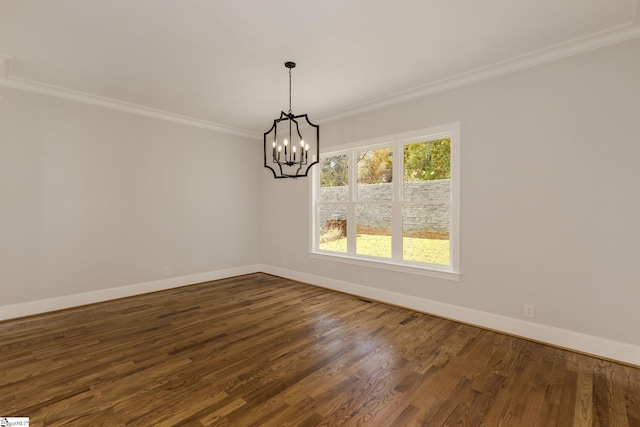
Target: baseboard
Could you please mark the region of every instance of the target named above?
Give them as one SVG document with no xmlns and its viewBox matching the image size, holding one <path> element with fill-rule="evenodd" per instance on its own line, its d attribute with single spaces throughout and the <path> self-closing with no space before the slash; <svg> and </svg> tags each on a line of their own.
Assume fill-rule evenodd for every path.
<svg viewBox="0 0 640 427">
<path fill-rule="evenodd" d="M 422 298 L 411 296 L 390 291 L 267 265 L 250 265 L 240 267 L 182 276 L 83 293 L 10 305 L 0 306 L 0 320 L 6 320 L 131 296 L 258 272 L 263 272 L 298 281 L 383 302 L 509 334 L 592 355 L 640 367 L 640 347 L 630 344 L 545 325 Z"/>
<path fill-rule="evenodd" d="M 388 303 L 426 313 L 497 331 L 591 355 L 602 358 L 609 359 L 636 366 L 640 366 L 640 346 L 625 343 L 532 322 L 463 307 L 352 283 L 267 265 L 262 265 L 260 270 L 263 272 L 366 298 Z"/>
<path fill-rule="evenodd" d="M 105 289 L 89 292 L 58 297 L 15 304 L 0 306 L 0 320 L 5 320 L 90 304 L 152 292 L 174 288 L 204 282 L 253 273 L 260 271 L 260 265 L 245 266 L 213 271 L 139 283 L 120 287 Z"/>
</svg>

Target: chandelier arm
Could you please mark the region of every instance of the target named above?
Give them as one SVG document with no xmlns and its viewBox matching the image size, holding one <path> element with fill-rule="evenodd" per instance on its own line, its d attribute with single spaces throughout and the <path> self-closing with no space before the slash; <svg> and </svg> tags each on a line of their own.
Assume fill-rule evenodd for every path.
<svg viewBox="0 0 640 427">
<path fill-rule="evenodd" d="M 278 122 L 274 121 L 273 130 L 274 130 L 273 149 L 273 162 L 277 162 L 276 156 L 276 152 L 277 146 L 276 148 L 277 134 L 277 123 Z"/>
</svg>

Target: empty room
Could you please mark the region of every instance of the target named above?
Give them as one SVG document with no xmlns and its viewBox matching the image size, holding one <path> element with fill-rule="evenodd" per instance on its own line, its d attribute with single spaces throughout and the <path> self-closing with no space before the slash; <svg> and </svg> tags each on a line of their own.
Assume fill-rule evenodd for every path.
<svg viewBox="0 0 640 427">
<path fill-rule="evenodd" d="M 0 0 L 0 426 L 640 426 L 640 0 L 494 0 L 478 1 L 300 0 Z"/>
</svg>

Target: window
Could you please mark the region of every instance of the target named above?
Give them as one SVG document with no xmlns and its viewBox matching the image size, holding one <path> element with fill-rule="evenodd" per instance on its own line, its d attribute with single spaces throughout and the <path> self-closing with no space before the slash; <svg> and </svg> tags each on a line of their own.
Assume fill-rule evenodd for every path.
<svg viewBox="0 0 640 427">
<path fill-rule="evenodd" d="M 400 268 L 457 280 L 459 260 L 458 253 L 458 124 L 432 129 L 339 148 L 334 151 L 321 154 L 319 167 L 314 174 L 313 221 L 314 226 L 312 252 L 320 256 L 328 256 L 348 262 L 373 262 L 395 269 Z"/>
</svg>

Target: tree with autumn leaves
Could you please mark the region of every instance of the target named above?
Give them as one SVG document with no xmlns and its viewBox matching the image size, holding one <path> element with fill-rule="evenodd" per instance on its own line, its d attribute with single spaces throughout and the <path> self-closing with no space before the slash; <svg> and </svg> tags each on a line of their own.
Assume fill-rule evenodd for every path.
<svg viewBox="0 0 640 427">
<path fill-rule="evenodd" d="M 450 139 L 446 138 L 432 141 L 409 144 L 404 146 L 404 182 L 446 179 L 450 178 Z M 358 182 L 362 184 L 372 184 L 388 182 L 392 182 L 392 173 L 393 157 L 391 148 L 383 148 L 375 150 L 359 152 L 356 159 L 358 167 Z M 346 155 L 338 155 L 321 159 L 321 187 L 343 186 L 348 184 L 348 160 Z"/>
<path fill-rule="evenodd" d="M 421 181 L 445 179 L 450 178 L 450 138 L 405 145 L 404 150 L 404 178 L 405 182 L 412 181 Z"/>
</svg>

